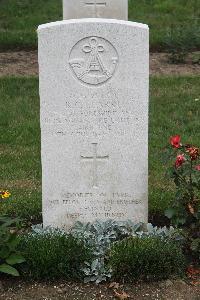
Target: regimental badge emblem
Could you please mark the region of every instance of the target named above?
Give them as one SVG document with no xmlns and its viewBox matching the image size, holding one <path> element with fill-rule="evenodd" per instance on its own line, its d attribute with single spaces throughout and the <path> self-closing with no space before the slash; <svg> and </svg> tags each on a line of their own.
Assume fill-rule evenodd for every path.
<svg viewBox="0 0 200 300">
<path fill-rule="evenodd" d="M 116 70 L 117 66 L 119 60 L 117 51 L 111 43 L 105 39 L 100 37 L 92 36 L 94 37 L 88 37 L 83 39 L 76 43 L 72 49 L 70 54 L 69 63 L 77 79 L 89 85 L 97 85 L 102 84 L 108 81 L 112 77 Z"/>
</svg>

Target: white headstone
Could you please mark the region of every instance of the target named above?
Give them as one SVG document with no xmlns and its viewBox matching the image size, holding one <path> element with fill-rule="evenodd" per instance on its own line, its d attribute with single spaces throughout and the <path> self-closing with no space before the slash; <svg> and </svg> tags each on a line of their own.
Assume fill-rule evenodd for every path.
<svg viewBox="0 0 200 300">
<path fill-rule="evenodd" d="M 115 19 L 128 20 L 128 0 L 63 0 L 63 19 L 67 19 L 90 18 L 106 18 Z"/>
<path fill-rule="evenodd" d="M 97 219 L 106 220 L 106 219 L 125 220 L 130 219 L 135 222 L 147 222 L 148 202 L 148 115 L 149 57 L 148 26 L 142 24 L 123 21 L 100 19 L 82 19 L 57 22 L 39 26 L 39 51 L 42 147 L 42 179 L 43 201 L 43 220 L 45 226 L 49 225 L 68 228 L 77 221 L 91 222 Z"/>
</svg>

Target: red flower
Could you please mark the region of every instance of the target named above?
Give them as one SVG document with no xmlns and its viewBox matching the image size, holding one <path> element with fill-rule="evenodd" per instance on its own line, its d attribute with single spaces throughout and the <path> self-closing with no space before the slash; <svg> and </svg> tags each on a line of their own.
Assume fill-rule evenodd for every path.
<svg viewBox="0 0 200 300">
<path fill-rule="evenodd" d="M 177 168 L 181 166 L 186 160 L 184 156 L 184 154 L 181 154 L 177 156 L 175 163 L 175 167 Z"/>
<path fill-rule="evenodd" d="M 181 144 L 180 143 L 181 138 L 180 135 L 175 135 L 177 136 L 172 136 L 170 139 L 170 141 L 171 145 L 175 148 L 180 148 Z"/>
<path fill-rule="evenodd" d="M 200 171 L 200 165 L 195 166 L 195 169 L 199 171 Z"/>
<path fill-rule="evenodd" d="M 196 160 L 198 158 L 199 154 L 199 149 L 195 147 L 191 146 L 192 147 L 188 147 L 186 151 L 189 153 L 191 160 Z"/>
</svg>

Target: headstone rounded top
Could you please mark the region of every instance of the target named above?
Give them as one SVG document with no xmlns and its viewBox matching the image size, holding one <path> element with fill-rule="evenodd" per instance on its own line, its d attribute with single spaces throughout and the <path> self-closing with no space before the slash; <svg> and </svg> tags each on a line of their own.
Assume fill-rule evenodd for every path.
<svg viewBox="0 0 200 300">
<path fill-rule="evenodd" d="M 66 25 L 71 24 L 91 23 L 92 24 L 118 24 L 125 25 L 138 28 L 145 29 L 149 29 L 148 25 L 146 24 L 135 22 L 126 21 L 122 20 L 105 19 L 99 18 L 88 18 L 86 19 L 73 19 L 60 21 L 52 22 L 44 24 L 38 26 L 38 32 L 41 30 L 47 29 L 53 27 L 57 27 Z"/>
</svg>

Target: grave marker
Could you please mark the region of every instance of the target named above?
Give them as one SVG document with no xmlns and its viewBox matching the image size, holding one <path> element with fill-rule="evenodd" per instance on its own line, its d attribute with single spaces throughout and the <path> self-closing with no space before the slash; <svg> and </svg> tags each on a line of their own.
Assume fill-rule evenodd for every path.
<svg viewBox="0 0 200 300">
<path fill-rule="evenodd" d="M 148 25 L 117 20 L 95 19 L 81 19 L 64 21 L 41 25 L 38 30 L 39 40 L 39 63 L 40 85 L 41 115 L 42 161 L 43 219 L 44 224 L 69 229 L 76 221 L 91 222 L 97 219 L 106 220 L 106 219 L 125 220 L 130 219 L 135 222 L 146 222 L 148 217 L 148 110 L 149 56 Z"/>
<path fill-rule="evenodd" d="M 63 0 L 63 19 L 67 19 L 90 18 L 104 18 L 115 19 L 128 20 L 128 0 Z"/>
</svg>

